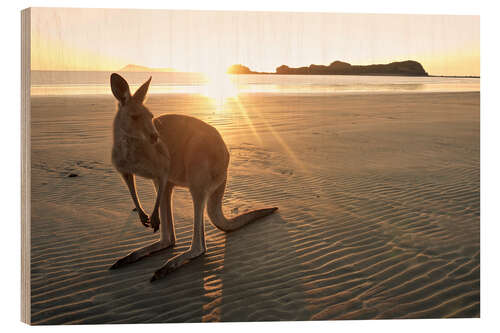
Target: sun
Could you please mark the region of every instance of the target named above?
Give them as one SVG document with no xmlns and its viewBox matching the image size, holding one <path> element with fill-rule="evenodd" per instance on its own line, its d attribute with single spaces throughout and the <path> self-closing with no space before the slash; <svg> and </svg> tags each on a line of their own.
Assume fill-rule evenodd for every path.
<svg viewBox="0 0 500 333">
<path fill-rule="evenodd" d="M 226 101 L 231 98 L 237 97 L 239 91 L 235 82 L 235 78 L 231 75 L 223 72 L 204 72 L 203 74 L 206 79 L 206 84 L 202 86 L 202 94 L 210 98 L 213 102 L 217 110 L 222 110 Z"/>
</svg>

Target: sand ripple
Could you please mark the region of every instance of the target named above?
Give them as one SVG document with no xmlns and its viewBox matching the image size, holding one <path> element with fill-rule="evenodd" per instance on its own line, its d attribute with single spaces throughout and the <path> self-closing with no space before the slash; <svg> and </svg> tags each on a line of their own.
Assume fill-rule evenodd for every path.
<svg viewBox="0 0 500 333">
<path fill-rule="evenodd" d="M 149 102 L 154 113 L 172 112 L 192 114 L 216 125 L 223 134 L 231 151 L 230 179 L 225 199 L 226 215 L 268 205 L 279 206 L 279 213 L 231 234 L 225 234 L 206 223 L 208 253 L 155 284 L 149 284 L 150 275 L 169 258 L 187 249 L 191 238 L 192 205 L 187 191 L 179 190 L 174 193 L 177 247 L 113 272 L 107 269 L 116 259 L 134 249 L 154 241 L 158 236 L 140 226 L 125 187 L 110 165 L 109 152 L 113 102 L 111 98 L 33 98 L 33 113 L 32 302 L 32 323 L 39 324 L 298 320 L 401 318 L 478 317 L 480 308 L 479 197 L 479 94 L 462 94 L 470 106 L 456 103 L 455 95 L 450 93 L 383 96 L 291 97 L 287 99 L 269 96 L 241 96 L 242 110 L 233 105 L 217 112 L 207 109 L 203 100 L 181 96 L 152 96 Z M 153 201 L 152 185 L 140 179 L 138 184 L 142 201 L 149 212 Z M 67 115 L 67 106 L 82 112 Z M 67 172 L 77 173 L 79 177 L 67 178 Z"/>
</svg>

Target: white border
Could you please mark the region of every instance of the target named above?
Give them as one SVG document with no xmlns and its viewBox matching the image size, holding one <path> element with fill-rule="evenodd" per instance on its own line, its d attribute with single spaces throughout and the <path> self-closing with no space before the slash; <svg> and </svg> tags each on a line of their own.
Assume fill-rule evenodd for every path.
<svg viewBox="0 0 500 333">
<path fill-rule="evenodd" d="M 140 325 L 62 326 L 38 327 L 39 331 L 58 330 L 85 331 L 89 330 L 130 332 L 145 329 L 187 331 L 201 331 L 227 332 L 236 330 L 245 332 L 268 329 L 296 332 L 315 331 L 394 332 L 414 332 L 446 330 L 456 332 L 493 331 L 500 326 L 498 321 L 500 296 L 499 291 L 500 284 L 497 254 L 499 254 L 499 222 L 496 212 L 500 202 L 500 195 L 496 195 L 500 188 L 499 163 L 500 149 L 497 144 L 500 140 L 498 127 L 500 118 L 500 105 L 495 97 L 499 95 L 499 40 L 497 33 L 500 29 L 499 11 L 494 1 L 462 1 L 454 0 L 438 1 L 434 0 L 404 1 L 399 0 L 357 1 L 327 1 L 311 0 L 296 2 L 285 0 L 281 1 L 257 0 L 239 2 L 227 0 L 196 1 L 190 0 L 178 1 L 126 0 L 117 1 L 99 0 L 58 1 L 52 0 L 2 2 L 1 18 L 2 30 L 2 50 L 1 54 L 3 103 L 1 112 L 2 158 L 2 187 L 1 202 L 3 206 L 0 232 L 2 248 L 1 279 L 1 314 L 2 329 L 6 331 L 34 329 L 20 323 L 20 125 L 20 10 L 27 7 L 85 7 L 108 8 L 184 9 L 286 11 L 378 13 L 447 14 L 481 14 L 481 20 L 481 292 L 481 319 L 434 320 L 347 321 L 266 323 L 228 324 L 171 324 L 162 326 Z"/>
</svg>

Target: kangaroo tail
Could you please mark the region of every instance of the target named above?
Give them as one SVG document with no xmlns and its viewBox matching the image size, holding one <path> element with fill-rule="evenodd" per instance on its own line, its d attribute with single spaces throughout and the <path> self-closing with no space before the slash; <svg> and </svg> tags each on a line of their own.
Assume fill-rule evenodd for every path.
<svg viewBox="0 0 500 333">
<path fill-rule="evenodd" d="M 225 190 L 226 180 L 224 181 L 210 196 L 207 203 L 207 212 L 210 219 L 215 226 L 219 229 L 226 232 L 237 230 L 245 225 L 271 214 L 279 208 L 276 207 L 255 210 L 242 214 L 228 220 L 224 215 L 222 209 L 222 201 Z"/>
</svg>

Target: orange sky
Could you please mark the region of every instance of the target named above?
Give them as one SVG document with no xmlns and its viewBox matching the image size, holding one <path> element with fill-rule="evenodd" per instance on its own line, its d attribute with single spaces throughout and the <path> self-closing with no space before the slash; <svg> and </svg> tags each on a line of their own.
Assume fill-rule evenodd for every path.
<svg viewBox="0 0 500 333">
<path fill-rule="evenodd" d="M 328 64 L 336 59 L 356 64 L 384 63 L 410 59 L 420 61 L 430 75 L 480 75 L 479 16 L 305 13 L 176 11 L 156 10 L 79 9 L 34 8 L 32 13 L 32 70 L 116 70 L 128 64 L 137 64 L 152 67 L 171 67 L 183 71 L 199 71 L 214 75 L 223 74 L 230 65 L 240 63 L 258 71 L 274 71 L 277 66 L 284 64 L 295 67 L 316 64 Z"/>
</svg>

